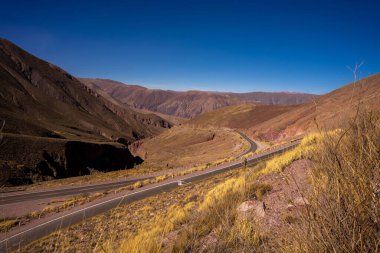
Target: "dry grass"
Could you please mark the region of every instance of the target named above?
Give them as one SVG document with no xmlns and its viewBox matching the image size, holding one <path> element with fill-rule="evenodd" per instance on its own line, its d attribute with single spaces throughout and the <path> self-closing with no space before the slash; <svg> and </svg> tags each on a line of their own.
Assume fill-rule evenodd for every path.
<svg viewBox="0 0 380 253">
<path fill-rule="evenodd" d="M 204 180 L 195 184 L 187 184 L 172 191 L 162 193 L 156 196 L 151 197 L 125 205 L 121 206 L 103 214 L 87 219 L 83 222 L 61 230 L 52 234 L 21 249 L 20 252 L 49 252 L 53 251 L 58 252 L 113 252 L 120 251 L 121 244 L 127 238 L 133 238 L 137 236 L 139 231 L 147 231 L 147 228 L 151 228 L 157 224 L 160 228 L 164 222 L 156 221 L 157 217 L 162 217 L 163 221 L 167 221 L 166 217 L 180 217 L 174 213 L 169 215 L 170 212 L 175 212 L 183 208 L 191 206 L 189 203 L 195 203 L 196 207 L 207 192 L 222 180 L 233 177 L 236 173 L 231 171 L 221 174 L 209 179 Z M 186 221 L 186 219 L 181 222 L 175 224 L 174 231 Z M 161 236 L 157 243 L 162 244 Z M 151 238 L 150 240 L 157 242 L 156 238 Z"/>
<path fill-rule="evenodd" d="M 132 224 L 139 224 L 135 229 L 125 231 L 122 237 L 107 239 L 103 244 L 99 242 L 93 247 L 111 252 L 268 252 L 267 242 L 269 238 L 255 221 L 239 214 L 236 208 L 241 202 L 251 199 L 260 199 L 273 187 L 255 181 L 258 175 L 280 172 L 293 161 L 303 158 L 312 159 L 315 165 L 311 179 L 312 193 L 308 198 L 310 205 L 307 206 L 305 216 L 296 219 L 290 215 L 284 214 L 281 218 L 293 228 L 288 240 L 280 243 L 276 249 L 288 252 L 378 252 L 379 248 L 379 179 L 380 121 L 378 117 L 368 116 L 356 123 L 347 131 L 339 130 L 326 133 L 313 134 L 306 137 L 296 149 L 289 151 L 253 168 L 248 168 L 237 175 L 222 182 L 210 184 L 208 190 L 202 194 L 199 187 L 197 193 L 202 196 L 195 199 L 190 195 L 183 195 L 178 199 L 167 198 L 167 194 L 163 203 L 170 200 L 171 205 L 166 208 L 158 210 L 156 201 L 141 207 L 138 212 L 134 212 Z M 145 220 L 137 219 L 144 214 Z M 118 214 L 117 219 L 123 217 Z M 110 222 L 109 218 L 103 222 Z"/>
<path fill-rule="evenodd" d="M 7 220 L 0 221 L 0 232 L 6 232 L 13 227 L 18 225 L 19 221 L 20 220 L 14 219 L 5 219 Z"/>
<path fill-rule="evenodd" d="M 105 193 L 93 193 L 95 194 L 88 195 L 86 194 L 72 197 L 67 199 L 59 200 L 54 200 L 48 203 L 50 204 L 61 203 L 61 204 L 49 206 L 45 207 L 39 214 L 39 218 L 40 217 L 48 213 L 55 212 L 59 212 L 75 206 L 82 205 L 86 203 L 90 202 L 98 198 L 105 196 Z"/>
<path fill-rule="evenodd" d="M 380 252 L 380 246 L 380 123 L 379 114 L 364 112 L 351 122 L 349 128 L 345 131 L 335 135 L 326 136 L 315 151 L 314 166 L 311 179 L 312 191 L 309 197 L 310 205 L 303 217 L 301 225 L 296 227 L 291 237 L 296 239 L 290 241 L 285 250 L 290 250 L 294 252 Z"/>
<path fill-rule="evenodd" d="M 143 228 L 135 235 L 130 236 L 125 239 L 117 250 L 119 252 L 141 253 L 150 252 L 159 252 L 162 246 L 162 236 L 167 234 L 175 229 L 188 220 L 190 212 L 194 207 L 194 203 L 189 201 L 185 206 L 181 206 L 175 205 L 171 206 L 166 214 L 160 215 L 154 218 L 151 224 Z M 107 246 L 112 248 L 112 243 L 107 245 Z"/>
<path fill-rule="evenodd" d="M 136 154 L 142 157 L 145 161 L 146 166 L 153 168 L 158 167 L 162 170 L 164 168 L 184 168 L 186 169 L 221 160 L 227 157 L 235 157 L 248 148 L 248 144 L 237 132 L 222 129 L 210 128 L 204 128 L 185 126 L 176 126 L 151 139 L 144 140 L 141 146 L 136 149 Z"/>
<path fill-rule="evenodd" d="M 70 208 L 84 204 L 95 200 L 106 195 L 108 193 L 104 192 L 105 193 L 96 193 L 89 195 L 85 194 L 64 199 L 58 199 L 48 202 L 46 207 L 45 207 L 40 211 L 35 211 L 16 218 L 7 218 L 0 222 L 0 232 L 4 232 L 9 230 L 14 227 L 20 223 L 28 222 L 34 219 L 38 219 L 50 213 L 56 213 L 64 211 Z"/>
<path fill-rule="evenodd" d="M 303 138 L 300 145 L 295 148 L 280 155 L 278 155 L 271 159 L 267 161 L 265 167 L 258 171 L 258 175 L 268 174 L 270 173 L 281 172 L 294 161 L 304 158 L 310 158 L 312 152 L 315 148 L 317 141 L 322 138 L 322 135 L 314 133 L 312 133 Z"/>
<path fill-rule="evenodd" d="M 271 186 L 263 184 L 252 184 L 253 177 L 251 173 L 244 172 L 240 176 L 225 181 L 216 186 L 206 194 L 197 211 L 193 216 L 190 223 L 181 231 L 175 240 L 170 251 L 177 252 L 197 252 L 201 251 L 214 252 L 233 252 L 237 250 L 242 252 L 247 251 L 264 251 L 264 246 L 265 236 L 258 230 L 253 222 L 246 217 L 239 215 L 236 207 L 242 202 L 249 199 L 260 199 L 265 193 L 271 189 Z"/>
<path fill-rule="evenodd" d="M 232 247 L 235 243 L 236 238 L 241 238 L 250 245 L 253 244 L 259 246 L 262 239 L 259 235 L 253 228 L 252 224 L 246 220 L 237 218 L 236 207 L 237 203 L 249 197 L 260 198 L 265 192 L 269 191 L 271 187 L 263 184 L 251 185 L 247 185 L 247 178 L 248 174 L 244 173 L 243 175 L 229 179 L 208 191 L 205 195 L 202 201 L 198 202 L 189 201 L 193 198 L 189 195 L 185 199 L 186 204 L 182 206 L 176 205 L 171 206 L 167 212 L 158 216 L 148 224 L 140 229 L 137 233 L 127 234 L 120 247 L 112 248 L 115 243 L 111 241 L 107 242 L 104 247 L 107 252 L 143 252 L 180 251 L 188 249 L 199 249 L 200 245 L 197 244 L 195 238 L 200 239 L 209 233 L 223 221 L 225 217 L 229 217 L 229 220 L 234 220 L 229 235 L 225 234 L 225 243 Z M 174 241 L 167 242 L 169 234 L 175 230 L 180 231 L 178 236 L 174 236 Z"/>
</svg>

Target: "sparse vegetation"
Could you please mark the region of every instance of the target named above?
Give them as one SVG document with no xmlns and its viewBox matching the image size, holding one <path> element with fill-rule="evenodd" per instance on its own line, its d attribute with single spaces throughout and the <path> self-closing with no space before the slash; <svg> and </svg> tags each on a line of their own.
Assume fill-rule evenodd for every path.
<svg viewBox="0 0 380 253">
<path fill-rule="evenodd" d="M 221 252 L 242 251 L 249 252 L 265 252 L 269 250 L 293 252 L 375 252 L 379 247 L 379 228 L 377 222 L 379 218 L 379 199 L 377 193 L 379 178 L 379 119 L 371 114 L 359 124 L 352 126 L 350 131 L 339 130 L 307 136 L 297 148 L 275 157 L 267 162 L 246 169 L 234 177 L 224 180 L 208 190 L 195 198 L 193 194 L 182 195 L 181 199 L 164 211 L 152 216 L 157 210 L 153 204 L 141 208 L 138 214 L 155 218 L 139 222 L 138 229 L 126 230 L 123 237 L 111 238 L 100 244 L 106 252 Z M 280 216 L 281 221 L 292 228 L 287 240 L 268 248 L 269 237 L 255 220 L 238 213 L 237 206 L 244 201 L 253 199 L 260 200 L 272 189 L 272 185 L 255 181 L 258 176 L 280 172 L 294 161 L 303 158 L 312 159 L 314 167 L 311 179 L 312 192 L 305 212 L 300 218 L 286 212 Z M 151 179 L 152 182 L 167 179 L 164 177 Z"/>
<path fill-rule="evenodd" d="M 47 203 L 47 206 L 40 211 L 34 211 L 25 215 L 21 217 L 13 218 L 7 218 L 0 222 L 0 232 L 4 232 L 21 223 L 40 218 L 50 213 L 55 213 L 64 211 L 70 208 L 90 202 L 98 198 L 102 197 L 106 195 L 106 193 L 95 193 L 90 195 L 84 194 L 84 195 L 69 197 L 71 198 L 53 200 Z"/>
<path fill-rule="evenodd" d="M 295 240 L 290 240 L 287 250 L 298 252 L 380 252 L 380 189 L 379 185 L 380 179 L 380 118 L 378 113 L 363 112 L 359 114 L 358 118 L 352 121 L 347 131 L 340 131 L 339 134 L 326 136 L 314 151 L 314 166 L 311 178 L 312 191 L 309 197 L 310 205 L 302 218 L 302 224 L 295 228 L 291 236 Z"/>
<path fill-rule="evenodd" d="M 10 229 L 18 224 L 20 222 L 16 219 L 5 219 L 7 220 L 0 221 L 0 232 L 6 232 Z"/>
<path fill-rule="evenodd" d="M 336 130 L 327 132 L 323 134 L 321 133 L 312 133 L 304 137 L 299 145 L 295 148 L 280 155 L 278 155 L 271 159 L 267 161 L 266 165 L 263 169 L 259 170 L 258 174 L 266 174 L 276 172 L 281 172 L 284 168 L 288 166 L 294 161 L 305 158 L 311 159 L 317 146 L 321 140 L 327 136 L 336 136 L 342 130 L 338 129 Z"/>
<path fill-rule="evenodd" d="M 206 194 L 197 211 L 193 216 L 190 223 L 180 232 L 173 245 L 172 251 L 177 252 L 198 252 L 204 250 L 214 252 L 221 252 L 219 251 L 230 252 L 236 250 L 238 246 L 240 250 L 258 251 L 262 251 L 264 246 L 265 236 L 260 230 L 256 228 L 255 222 L 247 217 L 239 215 L 237 209 L 237 205 L 242 202 L 249 199 L 261 199 L 264 194 L 271 190 L 271 186 L 266 184 L 252 183 L 256 176 L 246 171 L 236 178 L 229 179 L 213 188 Z"/>
<path fill-rule="evenodd" d="M 125 239 L 122 243 L 120 247 L 117 251 L 120 252 L 141 253 L 150 252 L 159 252 L 162 246 L 162 240 L 161 236 L 165 235 L 172 231 L 186 221 L 189 217 L 190 212 L 194 207 L 194 203 L 189 201 L 185 206 L 181 206 L 175 205 L 171 206 L 166 214 L 157 216 L 152 223 L 146 227 L 144 227 L 135 235 L 130 236 Z"/>
<path fill-rule="evenodd" d="M 125 205 L 123 205 L 103 214 L 88 219 L 81 223 L 59 231 L 26 247 L 22 248 L 20 251 L 38 252 L 47 251 L 53 247 L 58 251 L 69 252 L 75 251 L 80 252 L 116 252 L 120 251 L 121 243 L 127 238 L 132 238 L 136 236 L 138 232 L 151 227 L 156 223 L 155 219 L 159 216 L 163 218 L 168 217 L 168 210 L 176 211 L 175 205 L 179 209 L 183 208 L 191 202 L 195 205 L 193 211 L 198 206 L 202 196 L 222 180 L 230 178 L 235 176 L 236 172 L 230 171 L 200 182 L 196 184 L 187 184 L 172 191 L 162 193 L 158 195 Z M 190 220 L 184 220 L 188 222 L 180 222 L 170 234 L 174 233 L 180 228 L 190 222 Z M 157 242 L 164 245 L 168 240 L 160 241 Z M 154 237 L 148 240 L 153 240 L 157 241 Z M 164 238 L 164 234 L 158 238 Z"/>
</svg>

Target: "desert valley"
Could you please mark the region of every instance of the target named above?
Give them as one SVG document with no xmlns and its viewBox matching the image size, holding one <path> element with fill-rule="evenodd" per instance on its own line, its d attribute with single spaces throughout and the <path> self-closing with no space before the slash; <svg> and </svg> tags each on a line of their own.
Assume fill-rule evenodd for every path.
<svg viewBox="0 0 380 253">
<path fill-rule="evenodd" d="M 363 66 L 359 64 L 350 69 L 351 81 L 343 86 L 316 94 L 304 92 L 258 90 L 243 92 L 230 86 L 228 90 L 171 89 L 126 83 L 117 80 L 74 74 L 5 38 L 0 39 L 0 252 L 278 252 L 380 252 L 380 74 L 359 75 Z"/>
</svg>

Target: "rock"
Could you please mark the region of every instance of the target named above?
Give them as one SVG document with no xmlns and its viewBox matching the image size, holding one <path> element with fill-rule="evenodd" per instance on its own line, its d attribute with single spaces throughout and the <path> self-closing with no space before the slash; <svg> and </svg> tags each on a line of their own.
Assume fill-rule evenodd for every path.
<svg viewBox="0 0 380 253">
<path fill-rule="evenodd" d="M 245 213 L 252 212 L 258 217 L 264 217 L 265 215 L 265 211 L 266 207 L 264 202 L 255 200 L 249 200 L 251 201 L 246 201 L 242 203 L 237 207 L 237 211 L 241 213 Z"/>
<path fill-rule="evenodd" d="M 288 204 L 287 206 L 287 210 L 292 210 L 295 206 L 292 204 Z"/>
<path fill-rule="evenodd" d="M 309 204 L 308 200 L 304 197 L 298 197 L 293 200 L 293 205 L 298 206 L 302 206 L 309 205 Z"/>
</svg>

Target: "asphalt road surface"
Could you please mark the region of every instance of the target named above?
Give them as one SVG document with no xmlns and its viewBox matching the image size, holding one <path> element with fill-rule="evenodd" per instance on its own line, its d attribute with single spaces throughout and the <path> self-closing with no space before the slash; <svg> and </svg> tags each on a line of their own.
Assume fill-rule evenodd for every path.
<svg viewBox="0 0 380 253">
<path fill-rule="evenodd" d="M 43 199 L 47 198 L 60 197 L 85 194 L 93 192 L 102 192 L 108 190 L 114 189 L 135 183 L 136 182 L 141 180 L 150 179 L 151 177 L 142 178 L 117 182 L 112 182 L 103 184 L 99 184 L 86 186 L 82 186 L 80 187 L 76 186 L 72 188 L 53 190 L 42 191 L 36 192 L 27 193 L 17 192 L 17 194 L 6 196 L 0 197 L 0 206 L 2 205 L 20 202 L 27 201 Z"/>
<path fill-rule="evenodd" d="M 171 190 L 185 183 L 189 183 L 198 181 L 226 171 L 234 169 L 241 168 L 245 162 L 243 158 L 222 166 L 216 166 L 215 169 L 211 168 L 205 171 L 187 175 L 181 178 L 181 182 L 175 180 L 167 182 L 163 182 L 151 187 L 147 186 L 143 189 L 122 196 L 107 200 L 66 214 L 62 214 L 62 216 L 47 221 L 30 228 L 26 228 L 23 230 L 16 233 L 10 233 L 8 237 L 3 239 L 0 242 L 0 252 L 5 252 L 17 249 L 33 241 L 41 238 L 53 232 L 71 225 L 82 221 L 87 218 L 106 212 L 120 205 L 130 203 L 139 200 Z M 299 140 L 283 146 L 252 157 L 247 158 L 247 164 L 254 164 L 290 149 L 299 144 Z"/>
</svg>

